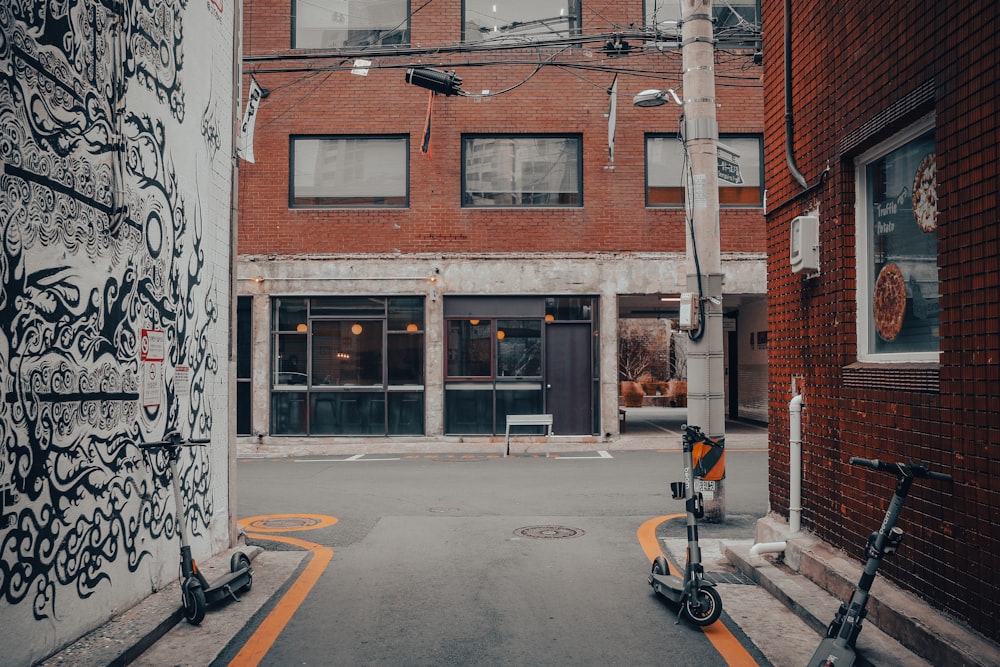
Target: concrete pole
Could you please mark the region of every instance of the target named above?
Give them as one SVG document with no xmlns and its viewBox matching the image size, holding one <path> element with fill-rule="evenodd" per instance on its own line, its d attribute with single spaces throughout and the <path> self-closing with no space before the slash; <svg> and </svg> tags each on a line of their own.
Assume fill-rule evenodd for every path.
<svg viewBox="0 0 1000 667">
<path fill-rule="evenodd" d="M 719 202 L 717 154 L 718 130 L 716 115 L 712 0 L 681 0 L 682 35 L 684 134 L 690 169 L 686 187 L 687 208 L 690 225 L 687 236 L 687 290 L 701 296 L 700 307 L 704 315 L 704 326 L 688 344 L 688 424 L 700 426 L 710 437 L 717 438 L 725 434 L 724 358 L 722 322 L 722 280 L 719 223 Z M 725 518 L 724 481 L 718 481 L 712 493 L 705 492 L 705 521 L 723 522 Z"/>
</svg>

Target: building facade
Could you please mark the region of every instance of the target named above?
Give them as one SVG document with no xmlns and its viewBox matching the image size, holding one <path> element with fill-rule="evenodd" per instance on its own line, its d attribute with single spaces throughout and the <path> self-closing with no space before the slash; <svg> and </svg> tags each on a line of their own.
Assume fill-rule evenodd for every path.
<svg viewBox="0 0 1000 667">
<path fill-rule="evenodd" d="M 676 319 L 678 296 L 685 288 L 685 156 L 677 131 L 681 107 L 636 108 L 631 97 L 645 89 L 682 88 L 676 4 L 636 0 L 615 3 L 450 1 L 430 3 L 257 0 L 244 6 L 244 84 L 262 89 L 252 137 L 253 162 L 241 161 L 238 282 L 241 333 L 238 426 L 244 444 L 321 443 L 354 451 L 360 438 L 491 438 L 504 433 L 506 414 L 551 413 L 554 434 L 606 440 L 619 434 L 618 322 L 626 318 Z M 766 420 L 765 200 L 757 3 L 742 1 L 718 9 L 718 29 L 731 48 L 716 59 L 720 138 L 734 151 L 723 186 L 720 220 L 728 346 L 730 415 Z"/>
<path fill-rule="evenodd" d="M 1000 227 L 998 223 L 998 57 L 992 27 L 1000 17 L 997 3 L 962 5 L 915 0 L 891 6 L 810 1 L 791 3 L 767 0 L 763 4 L 767 126 L 765 131 L 766 177 L 771 195 L 767 219 L 770 359 L 771 507 L 784 514 L 789 510 L 788 404 L 794 392 L 802 393 L 802 525 L 858 560 L 870 533 L 878 527 L 892 492 L 893 478 L 848 465 L 850 456 L 895 461 L 921 461 L 954 478 L 952 484 L 917 480 L 901 515 L 905 543 L 881 571 L 901 586 L 996 641 L 1000 639 L 1000 583 L 997 465 L 1000 437 Z"/>
<path fill-rule="evenodd" d="M 142 452 L 137 444 L 161 440 L 168 431 L 212 441 L 181 456 L 179 466 L 193 554 L 201 559 L 229 547 L 236 532 L 230 494 L 230 327 L 234 145 L 237 5 L 221 0 L 94 3 L 88 0 L 4 0 L 0 10 L 0 408 L 0 663 L 33 665 L 176 579 L 179 548 L 177 518 L 167 462 L 162 453 Z"/>
</svg>

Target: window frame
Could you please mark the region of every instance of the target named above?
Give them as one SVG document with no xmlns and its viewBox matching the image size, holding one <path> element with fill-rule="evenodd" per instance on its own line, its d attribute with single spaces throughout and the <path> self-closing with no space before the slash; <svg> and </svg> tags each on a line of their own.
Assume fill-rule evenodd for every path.
<svg viewBox="0 0 1000 667">
<path fill-rule="evenodd" d="M 675 134 L 655 132 L 647 132 L 644 138 L 644 183 L 645 207 L 653 208 L 681 209 L 685 207 L 686 197 L 686 189 L 684 181 L 684 171 L 685 151 L 684 144 Z M 650 142 L 657 139 L 666 140 L 675 140 L 680 148 L 680 158 L 682 162 L 680 172 L 681 182 L 679 186 L 662 186 L 672 188 L 679 188 L 682 197 L 680 202 L 659 203 L 651 201 L 650 170 Z M 718 141 L 727 145 L 734 144 L 738 141 L 757 139 L 757 171 L 756 169 L 758 200 L 754 203 L 727 203 L 723 201 L 725 191 L 733 187 L 719 180 L 720 200 L 720 209 L 732 210 L 764 208 L 764 191 L 763 134 L 751 133 L 725 133 L 719 135 Z M 717 148 L 717 154 L 727 152 L 720 148 Z M 744 188 L 751 189 L 753 185 L 745 185 Z M 746 172 L 741 169 L 741 173 L 745 176 Z M 734 150 L 739 148 L 733 145 Z"/>
<path fill-rule="evenodd" d="M 930 132 L 936 130 L 936 118 L 934 113 L 930 113 L 859 155 L 854 159 L 855 181 L 855 227 L 856 277 L 855 298 L 857 310 L 856 317 L 856 331 L 857 359 L 861 362 L 919 363 L 938 362 L 941 354 L 940 343 L 942 337 L 938 333 L 938 349 L 932 350 L 901 352 L 875 352 L 875 326 L 872 305 L 875 280 L 874 243 L 870 213 L 871 206 L 868 200 L 868 166 Z M 940 265 L 936 266 L 940 285 Z M 940 259 L 939 247 L 935 258 Z"/>
<path fill-rule="evenodd" d="M 410 19 L 411 13 L 410 0 L 396 0 L 405 6 L 402 14 L 403 20 L 392 28 L 388 35 L 392 35 L 398 28 L 403 28 L 400 32 L 403 36 L 400 41 L 387 43 L 383 41 L 384 37 L 367 44 L 346 44 L 331 47 L 323 46 L 301 46 L 298 31 L 298 8 L 300 3 L 315 6 L 325 0 L 290 0 L 290 48 L 298 50 L 343 50 L 355 50 L 374 47 L 405 46 L 410 46 Z M 341 0 L 345 4 L 350 4 L 350 0 Z M 334 11 L 331 7 L 330 14 Z M 350 31 L 349 27 L 345 30 Z"/>
<path fill-rule="evenodd" d="M 582 134 L 576 133 L 561 134 L 545 133 L 468 133 L 461 136 L 461 207 L 472 209 L 488 209 L 511 208 L 515 209 L 532 208 L 582 208 L 584 204 L 584 162 Z M 558 202 L 554 203 L 475 203 L 470 193 L 469 182 L 469 166 L 471 142 L 488 139 L 517 141 L 522 140 L 558 139 L 573 143 L 576 147 L 575 160 L 576 176 L 575 180 L 576 192 L 556 193 L 556 197 L 575 194 L 577 201 L 573 203 Z M 520 189 L 517 193 L 511 192 L 506 194 L 520 196 L 523 200 L 525 194 L 533 194 Z M 494 200 L 502 193 L 493 193 Z"/>
<path fill-rule="evenodd" d="M 761 0 L 738 0 L 732 7 L 755 7 L 756 23 L 749 22 L 754 29 L 740 30 L 738 25 L 720 25 L 720 22 L 726 20 L 725 12 L 733 13 L 731 7 L 726 3 L 713 4 L 713 33 L 716 40 L 727 49 L 742 48 L 759 48 L 761 39 Z M 650 28 L 656 28 L 654 41 L 672 41 L 681 39 L 681 20 L 682 10 L 676 0 L 644 0 L 643 5 L 644 24 Z M 658 10 L 667 7 L 668 17 L 656 23 L 652 20 Z"/>
<path fill-rule="evenodd" d="M 335 134 L 297 134 L 289 136 L 289 174 L 288 205 L 289 209 L 312 210 L 335 210 L 368 208 L 375 209 L 402 209 L 409 208 L 410 196 L 410 149 L 409 134 L 365 135 Z M 401 162 L 403 171 L 402 175 L 404 191 L 402 195 L 377 196 L 371 195 L 350 197 L 345 195 L 336 196 L 332 194 L 313 197 L 309 199 L 356 199 L 356 203 L 312 203 L 296 203 L 301 199 L 306 199 L 305 195 L 298 195 L 296 191 L 297 152 L 295 144 L 300 141 L 349 141 L 361 144 L 366 141 L 401 142 L 401 148 L 404 158 Z M 378 199 L 401 200 L 395 203 L 378 203 Z"/>
<path fill-rule="evenodd" d="M 565 30 L 537 34 L 529 32 L 523 33 L 497 34 L 497 36 L 476 40 L 469 40 L 469 27 L 474 24 L 466 18 L 469 11 L 470 0 L 463 0 L 461 20 L 462 24 L 462 42 L 475 44 L 502 41 L 506 43 L 513 41 L 528 44 L 543 46 L 548 42 L 568 39 L 582 34 L 582 0 L 562 0 L 562 4 L 566 5 L 567 12 L 565 16 L 569 17 L 570 26 Z M 522 22 L 510 21 L 507 25 L 516 28 L 518 23 L 524 25 L 531 22 Z M 490 0 L 483 0 L 484 5 L 491 4 Z M 572 18 L 575 14 L 576 26 L 574 28 Z M 490 32 L 485 34 L 494 34 Z"/>
</svg>

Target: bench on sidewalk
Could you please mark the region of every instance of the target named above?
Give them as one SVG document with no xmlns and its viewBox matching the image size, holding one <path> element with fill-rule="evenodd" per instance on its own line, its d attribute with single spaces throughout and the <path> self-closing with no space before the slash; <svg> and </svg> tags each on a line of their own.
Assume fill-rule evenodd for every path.
<svg viewBox="0 0 1000 667">
<path fill-rule="evenodd" d="M 507 415 L 506 419 L 505 442 L 505 450 L 504 457 L 509 456 L 510 446 L 510 430 L 512 426 L 542 426 L 546 427 L 546 457 L 549 457 L 552 429 L 553 416 L 550 414 L 529 414 L 527 415 Z"/>
</svg>

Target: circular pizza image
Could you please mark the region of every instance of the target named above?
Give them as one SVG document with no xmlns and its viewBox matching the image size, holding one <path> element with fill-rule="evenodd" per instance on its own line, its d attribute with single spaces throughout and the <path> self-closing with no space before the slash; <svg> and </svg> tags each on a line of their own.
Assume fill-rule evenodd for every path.
<svg viewBox="0 0 1000 667">
<path fill-rule="evenodd" d="M 934 153 L 930 153 L 921 160 L 915 173 L 912 192 L 912 205 L 915 219 L 923 232 L 930 232 L 936 229 L 937 224 L 936 157 Z"/>
<path fill-rule="evenodd" d="M 875 323 L 878 334 L 883 340 L 890 341 L 894 340 L 900 333 L 905 315 L 906 299 L 906 285 L 902 274 L 896 263 L 889 263 L 882 268 L 876 280 L 873 297 L 873 307 Z"/>
</svg>

